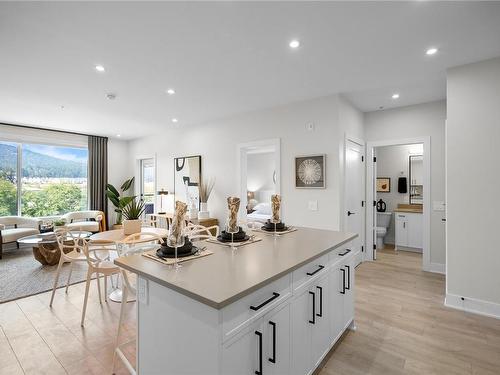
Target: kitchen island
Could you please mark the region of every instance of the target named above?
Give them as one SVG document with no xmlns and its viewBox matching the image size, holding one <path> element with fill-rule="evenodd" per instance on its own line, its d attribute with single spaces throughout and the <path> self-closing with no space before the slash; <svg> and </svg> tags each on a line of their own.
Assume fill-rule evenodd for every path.
<svg viewBox="0 0 500 375">
<path fill-rule="evenodd" d="M 278 237 L 256 233 L 263 240 L 240 247 L 234 251 L 227 247 L 206 242 L 202 244 L 215 254 L 182 263 L 183 267 L 177 271 L 139 254 L 114 260 L 118 265 L 138 275 L 137 332 L 137 373 L 143 375 L 164 374 L 168 375 L 193 374 L 215 375 L 256 374 L 291 374 L 304 375 L 312 373 L 345 330 L 354 323 L 355 250 L 349 247 L 356 234 L 314 229 L 301 228 Z"/>
</svg>

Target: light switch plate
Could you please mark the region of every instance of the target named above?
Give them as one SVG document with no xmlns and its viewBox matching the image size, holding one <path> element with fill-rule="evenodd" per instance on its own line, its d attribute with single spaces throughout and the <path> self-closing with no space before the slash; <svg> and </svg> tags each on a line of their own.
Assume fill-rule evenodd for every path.
<svg viewBox="0 0 500 375">
<path fill-rule="evenodd" d="M 137 284 L 137 296 L 138 302 L 145 304 L 149 303 L 148 302 L 148 280 L 145 279 L 141 277 L 138 277 Z"/>
<path fill-rule="evenodd" d="M 445 211 L 445 202 L 443 201 L 433 201 L 433 210 L 436 211 Z"/>
<path fill-rule="evenodd" d="M 309 201 L 308 204 L 308 209 L 312 211 L 317 211 L 318 209 L 318 201 Z"/>
</svg>

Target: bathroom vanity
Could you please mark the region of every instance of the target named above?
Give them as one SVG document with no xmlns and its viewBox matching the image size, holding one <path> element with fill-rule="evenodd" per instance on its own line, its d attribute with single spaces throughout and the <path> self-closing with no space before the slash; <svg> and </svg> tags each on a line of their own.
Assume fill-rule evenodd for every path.
<svg viewBox="0 0 500 375">
<path fill-rule="evenodd" d="M 423 215 L 421 210 L 409 209 L 396 209 L 394 213 L 395 217 L 395 250 L 411 250 L 421 252 L 423 247 Z"/>
<path fill-rule="evenodd" d="M 176 271 L 167 266 L 139 255 L 120 258 L 114 261 L 120 266 L 138 275 L 138 300 L 137 307 L 138 327 L 137 364 L 138 374 L 161 374 L 246 375 L 289 374 L 304 375 L 311 374 L 346 329 L 354 326 L 355 250 L 349 246 L 358 235 L 334 231 L 301 228 L 276 238 L 271 235 L 259 234 L 261 241 L 246 245 L 234 251 L 227 247 L 209 243 L 203 244 L 215 254 L 183 263 L 183 267 Z"/>
</svg>

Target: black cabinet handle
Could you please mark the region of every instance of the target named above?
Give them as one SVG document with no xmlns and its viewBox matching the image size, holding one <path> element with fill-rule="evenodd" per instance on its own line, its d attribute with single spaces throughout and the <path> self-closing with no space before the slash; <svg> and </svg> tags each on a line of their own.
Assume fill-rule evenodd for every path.
<svg viewBox="0 0 500 375">
<path fill-rule="evenodd" d="M 316 311 L 315 310 L 315 293 L 311 291 L 309 291 L 309 295 L 310 293 L 313 297 L 313 304 L 312 302 L 313 310 L 313 314 L 312 312 L 313 319 L 308 321 L 310 322 L 308 323 L 315 324 Z"/>
<path fill-rule="evenodd" d="M 319 289 L 319 296 L 320 300 L 319 311 L 320 309 L 319 313 L 315 314 L 317 315 L 315 316 L 322 317 L 323 298 L 323 292 L 322 294 L 323 288 L 318 286 L 317 287 L 318 291 Z"/>
<path fill-rule="evenodd" d="M 263 307 L 267 304 L 271 302 L 275 299 L 279 297 L 280 295 L 279 293 L 273 292 L 273 296 L 259 305 L 257 306 L 250 306 L 250 309 L 256 311 L 257 311 Z"/>
<path fill-rule="evenodd" d="M 350 251 L 351 253 L 351 249 L 346 249 L 346 251 L 342 253 L 339 253 L 339 256 L 344 256 L 348 254 Z"/>
<path fill-rule="evenodd" d="M 341 271 L 343 275 L 342 280 L 342 291 L 339 293 L 344 294 L 345 294 L 345 289 L 346 291 L 345 284 L 345 269 L 341 268 L 340 271 Z"/>
<path fill-rule="evenodd" d="M 347 211 L 347 215 L 350 216 L 354 214 L 355 214 L 355 212 Z"/>
<path fill-rule="evenodd" d="M 255 331 L 255 333 L 259 338 L 259 370 L 256 370 L 255 373 L 257 375 L 263 375 L 262 372 L 263 365 L 262 362 L 262 333 L 258 331 Z"/>
<path fill-rule="evenodd" d="M 350 290 L 350 275 L 351 267 L 347 265 L 345 266 L 347 269 L 347 274 L 348 278 L 347 287 L 344 289 Z"/>
<path fill-rule="evenodd" d="M 314 275 L 315 274 L 325 268 L 324 267 L 323 265 L 318 265 L 318 269 L 314 270 L 316 271 L 311 272 L 307 272 L 307 275 L 310 276 Z"/>
<path fill-rule="evenodd" d="M 269 321 L 269 323 L 273 328 L 273 332 L 272 339 L 273 343 L 272 358 L 268 358 L 269 362 L 274 363 L 276 363 L 276 323 L 271 321 Z"/>
</svg>

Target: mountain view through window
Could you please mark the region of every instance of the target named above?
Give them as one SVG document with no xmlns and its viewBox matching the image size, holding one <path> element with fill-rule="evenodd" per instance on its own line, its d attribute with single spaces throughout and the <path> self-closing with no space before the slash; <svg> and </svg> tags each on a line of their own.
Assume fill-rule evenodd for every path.
<svg viewBox="0 0 500 375">
<path fill-rule="evenodd" d="M 83 210 L 87 208 L 87 169 L 88 149 L 80 148 L 33 144 L 20 144 L 8 142 L 0 142 L 0 216 L 11 215 L 19 215 L 35 217 L 59 215 L 72 211 Z"/>
</svg>

